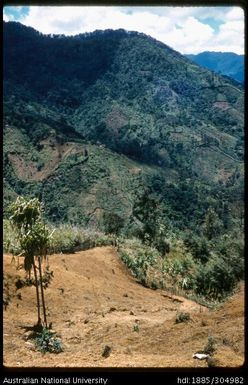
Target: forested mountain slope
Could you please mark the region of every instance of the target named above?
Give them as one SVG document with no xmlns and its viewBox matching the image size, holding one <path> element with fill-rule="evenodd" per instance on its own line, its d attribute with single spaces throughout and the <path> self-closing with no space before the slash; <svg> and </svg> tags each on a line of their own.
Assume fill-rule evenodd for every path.
<svg viewBox="0 0 248 385">
<path fill-rule="evenodd" d="M 72 37 L 43 35 L 33 29 L 14 22 L 4 23 L 4 188 L 6 206 L 17 194 L 36 195 L 43 199 L 50 220 L 103 226 L 107 213 L 114 213 L 122 222 L 123 226 L 130 226 L 134 207 L 142 192 L 148 189 L 158 199 L 162 221 L 173 227 L 183 229 L 188 228 L 195 229 L 202 224 L 207 211 L 212 206 L 225 227 L 239 223 L 243 204 L 243 144 L 244 92 L 241 86 L 200 67 L 169 47 L 145 35 L 134 32 L 106 30 Z"/>
</svg>

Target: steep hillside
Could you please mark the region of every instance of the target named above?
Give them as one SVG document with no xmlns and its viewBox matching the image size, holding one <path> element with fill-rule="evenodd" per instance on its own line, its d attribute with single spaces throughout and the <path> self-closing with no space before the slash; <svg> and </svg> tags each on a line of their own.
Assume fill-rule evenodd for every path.
<svg viewBox="0 0 248 385">
<path fill-rule="evenodd" d="M 187 57 L 201 66 L 214 71 L 217 73 L 228 76 L 241 83 L 244 83 L 244 55 L 238 55 L 234 53 L 230 52 L 210 52 L 206 51 L 196 55 L 190 54 L 186 55 Z"/>
<path fill-rule="evenodd" d="M 55 276 L 47 290 L 48 315 L 65 342 L 65 352 L 57 356 L 41 356 L 28 341 L 22 342 L 23 328 L 29 330 L 35 322 L 32 316 L 35 305 L 34 287 L 16 288 L 16 270 L 9 255 L 5 259 L 5 287 L 11 303 L 5 303 L 5 364 L 9 366 L 64 366 L 66 361 L 75 366 L 207 366 L 206 362 L 195 360 L 191 356 L 208 344 L 208 337 L 214 337 L 217 348 L 216 363 L 220 366 L 237 366 L 243 363 L 243 297 L 241 291 L 223 309 L 210 313 L 198 303 L 212 307 L 227 299 L 240 285 L 244 275 L 244 92 L 241 84 L 202 68 L 169 47 L 143 34 L 121 30 L 96 31 L 71 37 L 42 34 L 18 23 L 11 22 L 3 24 L 4 60 L 4 123 L 3 127 L 4 193 L 4 216 L 10 218 L 10 204 L 17 195 L 39 198 L 44 205 L 44 218 L 53 235 L 49 245 L 50 252 L 72 252 L 97 246 L 116 245 L 119 253 L 109 248 L 100 248 L 71 255 L 53 255 L 50 259 Z M 4 248 L 7 253 L 20 254 L 25 246 L 19 239 L 9 219 L 4 222 Z M 190 322 L 176 322 L 177 316 L 185 316 L 185 311 L 190 313 Z M 101 354 L 106 344 L 111 346 L 111 354 L 106 360 Z M 185 295 L 188 299 L 176 297 L 170 293 Z"/>
<path fill-rule="evenodd" d="M 18 23 L 4 23 L 4 141 L 5 205 L 17 194 L 27 194 L 42 197 L 50 220 L 75 222 L 85 224 L 92 213 L 96 223 L 100 224 L 104 211 L 110 210 L 122 217 L 127 225 L 138 194 L 149 187 L 160 199 L 161 209 L 167 212 L 166 221 L 180 228 L 195 228 L 202 223 L 208 207 L 213 206 L 223 220 L 223 200 L 227 205 L 233 220 L 236 224 L 238 208 L 242 208 L 243 172 L 243 91 L 242 87 L 199 67 L 169 47 L 145 35 L 134 32 L 106 30 L 72 37 L 43 35 Z"/>
<path fill-rule="evenodd" d="M 53 322 L 52 326 L 60 335 L 63 343 L 64 351 L 59 354 L 43 354 L 34 350 L 33 340 L 31 339 L 32 327 L 35 321 L 35 288 L 30 286 L 19 288 L 18 283 L 24 276 L 23 271 L 17 271 L 10 255 L 4 256 L 5 292 L 8 296 L 9 303 L 4 311 L 3 334 L 4 338 L 3 349 L 4 365 L 8 367 L 170 367 L 208 368 L 206 360 L 201 361 L 193 358 L 193 354 L 204 349 L 210 336 L 214 341 L 214 366 L 227 367 L 237 367 L 243 364 L 244 358 L 244 288 L 242 282 L 227 303 L 212 311 L 184 298 L 172 295 L 165 290 L 151 290 L 140 285 L 129 274 L 113 248 L 105 247 L 77 253 L 72 255 L 55 255 L 49 256 L 50 269 L 54 272 L 54 278 L 46 290 L 48 313 L 48 320 Z M 188 312 L 190 320 L 183 322 L 176 322 L 179 316 Z M 101 356 L 106 346 L 110 346 L 110 353 L 108 357 Z"/>
</svg>

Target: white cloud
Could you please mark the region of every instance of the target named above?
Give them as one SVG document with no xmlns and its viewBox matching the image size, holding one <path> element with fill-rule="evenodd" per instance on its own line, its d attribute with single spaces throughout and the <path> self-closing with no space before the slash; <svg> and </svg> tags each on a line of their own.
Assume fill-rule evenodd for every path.
<svg viewBox="0 0 248 385">
<path fill-rule="evenodd" d="M 7 22 L 12 20 L 10 18 L 10 17 L 4 13 L 3 14 L 3 20 Z"/>
<path fill-rule="evenodd" d="M 133 30 L 145 33 L 161 41 L 182 53 L 198 53 L 206 50 L 219 51 L 231 51 L 239 53 L 243 53 L 244 49 L 244 13 L 242 9 L 238 7 L 155 7 L 147 6 L 149 7 L 79 6 L 31 6 L 28 15 L 22 17 L 20 20 L 23 24 L 33 27 L 43 33 L 74 35 L 80 33 L 93 31 L 97 29 L 114 29 L 123 28 L 127 30 Z M 209 18 L 219 24 L 216 31 L 208 22 Z M 4 13 L 5 20 L 13 19 Z"/>
<path fill-rule="evenodd" d="M 230 11 L 228 12 L 226 16 L 226 20 L 240 20 L 240 21 L 244 20 L 244 10 L 242 8 L 238 7 L 232 7 Z"/>
<path fill-rule="evenodd" d="M 243 54 L 244 52 L 243 48 L 244 34 L 244 26 L 242 22 L 235 20 L 237 21 L 229 21 L 224 24 L 220 27 L 220 31 L 218 35 L 215 40 L 216 51 L 219 46 L 219 50 L 223 51 L 223 47 L 225 47 L 225 51 L 234 52 L 238 53 L 239 54 Z M 228 46 L 227 44 L 228 41 Z"/>
</svg>

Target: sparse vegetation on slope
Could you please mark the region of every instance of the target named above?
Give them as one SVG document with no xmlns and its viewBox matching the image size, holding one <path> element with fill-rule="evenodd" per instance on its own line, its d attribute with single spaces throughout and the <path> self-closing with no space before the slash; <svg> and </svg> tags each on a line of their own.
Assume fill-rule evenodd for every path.
<svg viewBox="0 0 248 385">
<path fill-rule="evenodd" d="M 4 365 L 8 367 L 123 367 L 175 367 L 198 367 L 207 368 L 208 362 L 192 358 L 193 354 L 204 349 L 211 335 L 214 339 L 214 359 L 218 360 L 217 367 L 240 367 L 244 361 L 244 291 L 243 282 L 237 289 L 234 295 L 217 309 L 209 311 L 203 306 L 177 295 L 173 295 L 166 290 L 151 290 L 137 283 L 127 270 L 112 247 L 102 247 L 73 254 L 58 254 L 49 256 L 50 265 L 54 271 L 54 278 L 46 290 L 48 310 L 58 337 L 63 341 L 63 351 L 59 354 L 43 354 L 34 348 L 30 336 L 31 331 L 26 328 L 36 321 L 33 309 L 35 303 L 33 287 L 16 288 L 15 281 L 17 277 L 24 278 L 23 270 L 16 271 L 11 256 L 4 255 L 4 270 L 9 290 L 9 303 L 3 313 L 3 355 Z M 177 316 L 187 313 L 191 316 L 189 321 L 176 323 Z M 106 357 L 102 356 L 106 346 Z"/>
</svg>

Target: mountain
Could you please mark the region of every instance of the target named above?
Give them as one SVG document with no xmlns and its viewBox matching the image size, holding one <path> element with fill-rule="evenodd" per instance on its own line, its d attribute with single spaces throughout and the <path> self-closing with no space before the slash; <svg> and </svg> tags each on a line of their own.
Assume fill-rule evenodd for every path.
<svg viewBox="0 0 248 385">
<path fill-rule="evenodd" d="M 207 51 L 195 55 L 191 54 L 185 55 L 190 59 L 201 66 L 214 71 L 217 73 L 230 77 L 239 82 L 244 84 L 244 55 L 239 55 L 234 53 L 228 52 L 211 52 Z"/>
<path fill-rule="evenodd" d="M 4 65 L 4 198 L 5 207 L 19 194 L 39 196 L 44 201 L 48 218 L 52 221 L 64 221 L 102 227 L 106 225 L 106 218 L 117 218 L 128 231 L 136 231 L 139 223 L 133 219 L 134 208 L 141 200 L 140 196 L 148 190 L 157 199 L 161 220 L 176 229 L 191 229 L 196 232 L 200 229 L 209 207 L 213 207 L 225 228 L 238 224 L 243 205 L 244 92 L 242 86 L 234 81 L 221 77 L 200 67 L 171 48 L 143 34 L 121 30 L 96 31 L 71 37 L 60 35 L 44 35 L 31 28 L 15 22 L 3 23 Z"/>
</svg>

